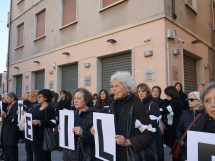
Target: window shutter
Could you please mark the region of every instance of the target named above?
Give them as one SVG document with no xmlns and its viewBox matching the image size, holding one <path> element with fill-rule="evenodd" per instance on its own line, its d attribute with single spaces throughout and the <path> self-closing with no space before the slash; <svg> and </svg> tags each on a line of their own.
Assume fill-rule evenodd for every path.
<svg viewBox="0 0 215 161">
<path fill-rule="evenodd" d="M 70 23 L 71 23 L 76 20 L 76 0 L 63 0 L 63 20 L 62 25 L 64 26 Z"/>
<path fill-rule="evenodd" d="M 45 35 L 45 10 L 41 12 L 36 15 L 37 17 L 36 32 L 36 38 L 40 37 L 44 35 Z"/>
<path fill-rule="evenodd" d="M 24 23 L 22 24 L 20 24 L 17 28 L 18 33 L 17 36 L 18 34 L 17 41 L 17 47 L 21 46 L 22 45 L 23 45 L 24 40 L 23 42 L 24 27 Z"/>
</svg>

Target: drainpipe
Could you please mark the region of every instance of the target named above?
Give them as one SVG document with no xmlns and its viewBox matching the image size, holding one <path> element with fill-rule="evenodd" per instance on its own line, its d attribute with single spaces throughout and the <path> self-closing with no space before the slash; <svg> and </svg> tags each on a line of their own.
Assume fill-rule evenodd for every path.
<svg viewBox="0 0 215 161">
<path fill-rule="evenodd" d="M 176 13 L 175 12 L 175 0 L 172 0 L 172 17 L 174 21 L 177 17 Z"/>
<path fill-rule="evenodd" d="M 10 12 L 8 26 L 9 30 L 8 37 L 8 46 L 7 61 L 7 92 L 10 92 L 8 91 L 9 89 L 9 65 L 10 51 L 10 42 L 11 28 L 11 19 L 12 15 L 11 17 L 12 13 L 12 0 L 10 0 Z"/>
<path fill-rule="evenodd" d="M 211 47 L 212 45 L 211 51 L 212 59 L 214 59 L 210 61 L 212 61 L 212 63 L 209 62 L 211 66 L 214 66 L 213 62 L 214 63 L 215 63 L 215 32 L 214 34 L 215 30 L 214 32 L 215 26 L 215 18 L 213 17 L 215 10 L 214 12 L 214 7 L 213 7 L 215 4 L 214 5 L 214 0 L 211 0 L 211 20 L 212 24 L 211 27 L 212 25 L 211 30 Z M 210 81 L 215 81 L 215 69 L 213 69 L 212 74 L 211 72 L 212 76 L 210 77 Z"/>
</svg>

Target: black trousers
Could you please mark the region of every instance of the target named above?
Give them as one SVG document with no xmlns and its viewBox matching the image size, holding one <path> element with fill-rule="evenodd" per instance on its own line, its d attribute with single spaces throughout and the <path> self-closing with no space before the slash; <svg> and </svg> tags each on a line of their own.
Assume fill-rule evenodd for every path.
<svg viewBox="0 0 215 161">
<path fill-rule="evenodd" d="M 32 148 L 31 141 L 27 139 L 25 139 L 25 147 L 26 153 L 27 161 L 33 161 L 33 153 Z"/>
<path fill-rule="evenodd" d="M 40 144 L 36 144 L 32 143 L 32 147 L 34 159 L 34 161 L 51 161 L 51 152 L 49 151 L 44 151 L 42 150 L 42 146 Z"/>
<path fill-rule="evenodd" d="M 18 161 L 18 146 L 16 145 L 14 146 L 4 146 L 5 158 L 5 160 L 3 161 Z"/>
</svg>

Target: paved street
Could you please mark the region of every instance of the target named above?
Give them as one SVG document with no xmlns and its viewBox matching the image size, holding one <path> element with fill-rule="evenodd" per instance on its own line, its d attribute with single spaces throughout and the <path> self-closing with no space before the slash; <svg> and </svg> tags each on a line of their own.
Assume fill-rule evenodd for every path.
<svg viewBox="0 0 215 161">
<path fill-rule="evenodd" d="M 25 151 L 24 144 L 20 144 L 19 142 L 19 161 L 26 161 L 26 155 Z M 62 152 L 55 151 L 53 152 L 52 153 L 52 161 L 62 161 Z M 167 148 L 165 148 L 165 161 L 171 161 L 171 158 L 169 156 L 169 149 Z"/>
</svg>

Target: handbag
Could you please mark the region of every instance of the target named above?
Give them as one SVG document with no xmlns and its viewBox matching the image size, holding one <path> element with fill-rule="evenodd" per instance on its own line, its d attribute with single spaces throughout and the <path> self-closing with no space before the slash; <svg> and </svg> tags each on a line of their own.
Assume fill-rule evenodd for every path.
<svg viewBox="0 0 215 161">
<path fill-rule="evenodd" d="M 172 155 L 172 157 L 177 160 L 180 158 L 182 150 L 182 143 L 185 138 L 187 134 L 187 131 L 190 130 L 193 125 L 198 119 L 202 114 L 203 113 L 199 113 L 196 117 L 190 124 L 186 130 L 183 134 L 181 138 L 179 139 L 181 140 L 175 140 L 175 141 L 171 149 L 170 155 L 171 153 Z"/>
<path fill-rule="evenodd" d="M 52 128 L 44 128 L 44 132 L 43 143 L 42 150 L 45 151 L 52 151 L 56 149 L 57 149 L 57 143 L 56 138 L 57 132 Z"/>
<path fill-rule="evenodd" d="M 147 148 L 143 150 L 138 151 L 140 152 L 135 152 L 134 148 L 132 147 L 126 147 L 126 154 L 127 160 L 132 161 L 157 161 L 157 154 L 155 141 L 153 141 L 153 143 Z M 128 138 L 131 131 L 133 116 L 133 107 L 132 105 L 129 111 L 128 116 L 127 130 L 126 137 Z"/>
<path fill-rule="evenodd" d="M 45 126 L 43 133 L 43 141 L 42 150 L 45 151 L 53 151 L 53 150 L 57 149 L 57 130 L 56 132 L 55 128 L 46 128 Z M 45 121 L 46 119 L 46 114 L 47 108 L 45 111 Z"/>
</svg>

